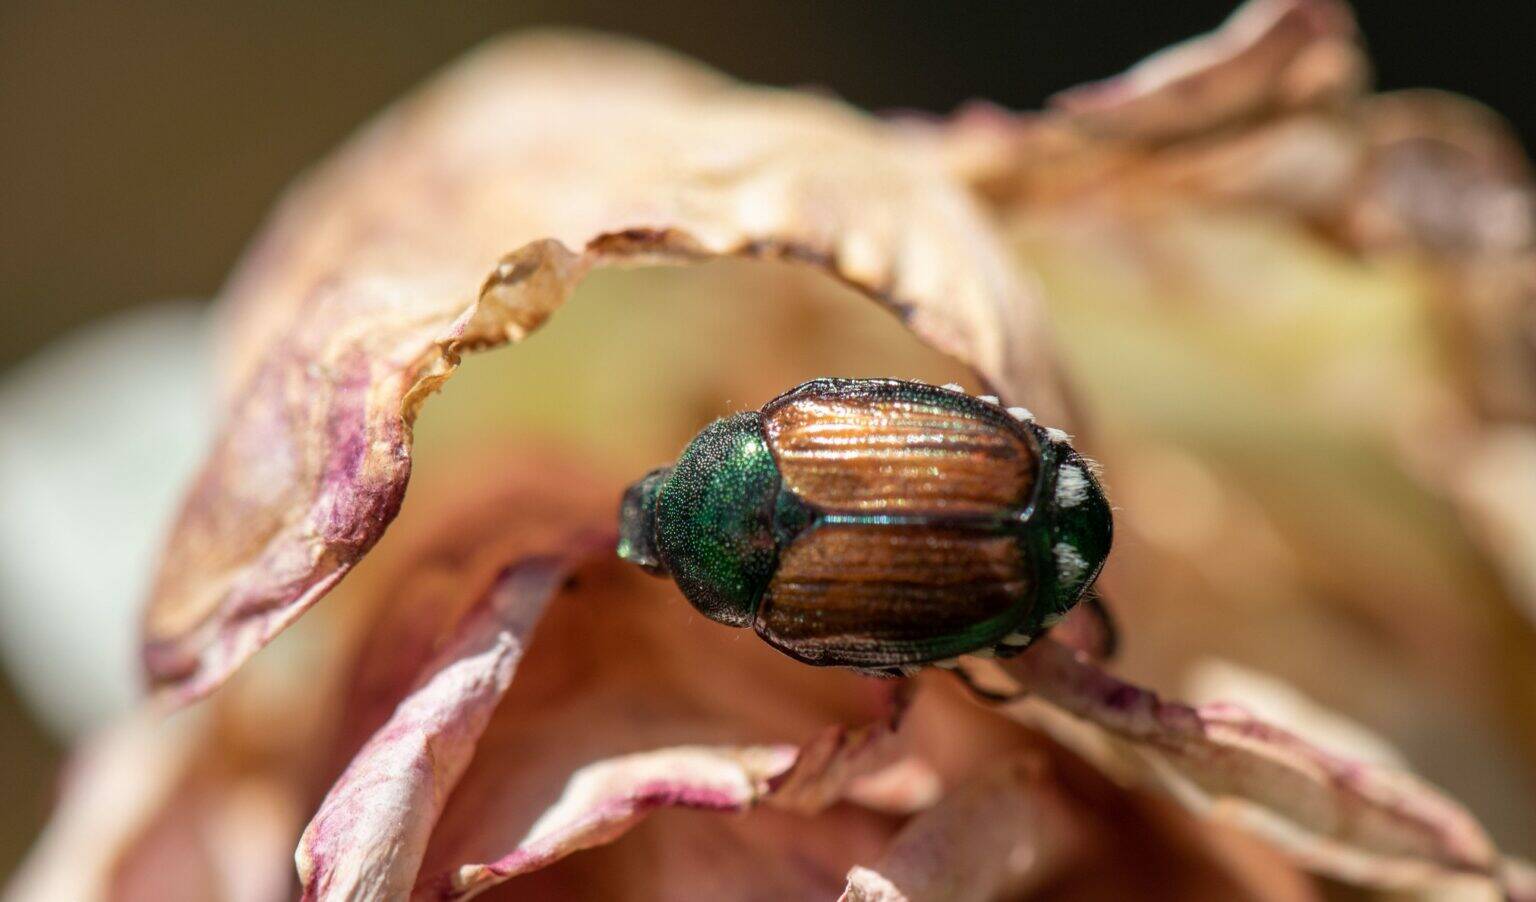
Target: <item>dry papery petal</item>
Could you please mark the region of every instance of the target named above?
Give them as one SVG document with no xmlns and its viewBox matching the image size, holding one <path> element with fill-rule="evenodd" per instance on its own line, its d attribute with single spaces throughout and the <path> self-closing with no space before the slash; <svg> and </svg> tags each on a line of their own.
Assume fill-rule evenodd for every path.
<svg viewBox="0 0 1536 902">
<path fill-rule="evenodd" d="M 606 550 L 611 541 L 604 535 L 595 542 L 574 541 L 565 556 L 525 559 L 509 567 L 468 615 L 409 696 L 400 702 L 388 723 L 363 748 L 329 794 L 299 843 L 298 866 L 306 898 L 386 897 L 401 895 L 412 883 L 432 827 L 448 794 L 466 767 L 481 733 L 512 679 L 533 626 L 580 556 Z"/>
<path fill-rule="evenodd" d="M 851 733 L 835 726 L 802 750 L 791 746 L 727 747 L 680 747 L 630 755 L 588 765 L 572 776 L 559 800 L 538 819 L 515 849 L 493 862 L 462 865 L 444 881 L 417 889 L 417 898 L 465 898 L 511 878 L 545 867 L 571 853 L 614 840 L 657 808 L 676 807 L 740 813 L 760 804 L 801 809 L 818 802 L 811 810 L 829 804 L 845 790 L 848 778 L 872 771 L 883 760 L 880 750 L 887 747 L 892 725 L 879 724 Z"/>
<path fill-rule="evenodd" d="M 615 40 L 544 35 L 492 44 L 375 123 L 287 200 L 234 279 L 224 302 L 231 338 L 228 417 L 171 538 L 147 616 L 145 659 L 153 678 L 187 700 L 205 693 L 348 573 L 398 511 L 410 467 L 410 426 L 422 401 L 452 374 L 463 352 L 521 339 L 544 322 L 591 269 L 606 265 L 684 263 L 729 256 L 786 260 L 815 268 L 891 308 L 925 341 L 971 366 L 994 389 L 1059 422 L 1065 407 L 1041 333 L 1038 309 L 966 196 L 931 160 L 854 111 L 826 98 L 743 87 L 661 52 Z"/>
<path fill-rule="evenodd" d="M 1052 872 L 1082 853 L 1083 832 L 1049 782 L 1044 779 L 1038 762 L 1026 759 L 948 794 L 941 804 L 911 820 L 874 866 L 851 869 L 841 902 L 899 902 L 924 899 L 983 900 L 1017 896 L 1048 879 Z"/>
<path fill-rule="evenodd" d="M 1355 44 L 1355 21 L 1347 6 L 1334 0 L 1251 0 L 1234 13 L 1218 30 L 1164 50 L 1112 79 L 1067 90 L 1052 98 L 1051 106 L 1067 115 L 1076 126 L 1107 135 L 1147 141 L 1166 140 L 1212 129 L 1268 109 L 1311 105 L 1354 93 L 1362 82 L 1366 68 Z"/>
<path fill-rule="evenodd" d="M 1129 189 L 1150 190 L 1185 201 L 1205 196 L 1264 203 L 1290 210 L 1338 206 L 1360 161 L 1360 136 L 1342 118 L 1366 85 L 1368 66 L 1349 7 L 1338 0 L 1250 0 L 1216 31 L 1160 52 L 1116 77 L 1060 92 L 1043 112 L 1014 113 L 984 104 L 971 104 L 941 130 L 914 123 L 909 129 L 922 144 L 934 146 L 952 170 L 1005 212 L 1016 205 L 1085 200 L 1123 194 Z"/>
<path fill-rule="evenodd" d="M 850 870 L 842 902 L 962 902 L 1009 898 L 1091 899 L 1118 898 L 1197 900 L 1316 900 L 1313 883 L 1274 854 L 1240 837 L 1224 836 L 1159 809 L 1148 800 L 1096 783 L 1088 767 L 1058 748 L 1047 746 L 1020 753 L 953 790 L 936 806 L 909 821 L 876 862 Z"/>
<path fill-rule="evenodd" d="M 1385 888 L 1419 887 L 1471 876 L 1495 883 L 1503 879 L 1504 862 L 1485 832 L 1462 807 L 1408 773 L 1338 757 L 1231 704 L 1190 705 L 1163 701 L 1154 693 L 1109 675 L 1080 654 L 1046 639 L 1024 655 L 1001 664 L 1002 671 L 1032 695 L 1001 706 L 1004 714 L 1043 729 L 1123 781 L 1163 790 L 1189 808 L 1217 822 L 1240 827 L 1283 848 L 1309 869 L 1349 882 Z"/>
<path fill-rule="evenodd" d="M 655 808 L 674 806 L 743 810 L 763 802 L 795 815 L 820 811 L 840 798 L 850 780 L 893 761 L 893 684 L 817 671 L 784 660 L 754 638 L 702 621 L 664 584 L 609 561 L 584 572 L 577 585 L 544 616 L 528 659 L 479 742 L 473 761 L 437 823 L 415 886 L 418 898 L 454 898 L 550 865 L 571 852 L 613 840 Z M 810 848 L 828 825 L 820 818 L 804 820 L 789 848 Z M 660 862 L 638 869 L 656 879 L 669 876 Z M 750 847 L 759 845 L 745 836 L 735 841 Z M 708 843 L 696 838 L 686 845 L 696 849 Z"/>
</svg>

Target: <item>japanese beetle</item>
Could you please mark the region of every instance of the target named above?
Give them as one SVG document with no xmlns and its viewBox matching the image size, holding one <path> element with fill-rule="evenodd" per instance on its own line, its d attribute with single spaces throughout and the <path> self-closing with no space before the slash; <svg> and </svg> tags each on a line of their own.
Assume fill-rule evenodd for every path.
<svg viewBox="0 0 1536 902">
<path fill-rule="evenodd" d="M 688 445 L 675 465 L 654 470 L 628 489 L 621 505 L 619 555 L 657 575 L 670 575 L 701 614 L 732 627 L 753 627 L 765 641 L 799 661 L 887 675 L 907 675 L 925 664 L 950 665 L 957 654 L 1016 654 L 1071 609 L 1095 580 L 1111 547 L 1111 510 L 1088 462 L 1068 445 L 1065 433 L 1039 426 L 1024 408 L 1002 408 L 996 399 L 910 381 L 824 378 L 804 383 L 755 410 L 715 420 Z"/>
</svg>

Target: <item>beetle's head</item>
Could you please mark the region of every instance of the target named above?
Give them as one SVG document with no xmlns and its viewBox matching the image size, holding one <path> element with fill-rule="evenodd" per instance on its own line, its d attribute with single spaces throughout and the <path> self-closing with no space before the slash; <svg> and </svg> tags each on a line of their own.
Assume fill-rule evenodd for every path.
<svg viewBox="0 0 1536 902">
<path fill-rule="evenodd" d="M 1094 473 L 1094 464 L 1075 452 L 1068 452 L 1056 473 L 1055 492 L 1051 500 L 1052 512 L 1051 552 L 1055 567 L 1055 610 L 1063 612 L 1077 602 L 1098 576 L 1110 551 L 1113 529 L 1112 511 L 1103 489 Z"/>
<path fill-rule="evenodd" d="M 655 530 L 656 522 L 656 503 L 661 487 L 674 468 L 668 466 L 655 469 L 627 489 L 621 504 L 619 523 L 620 536 L 617 551 L 619 557 L 655 575 L 664 576 L 668 572 L 657 551 Z"/>
</svg>

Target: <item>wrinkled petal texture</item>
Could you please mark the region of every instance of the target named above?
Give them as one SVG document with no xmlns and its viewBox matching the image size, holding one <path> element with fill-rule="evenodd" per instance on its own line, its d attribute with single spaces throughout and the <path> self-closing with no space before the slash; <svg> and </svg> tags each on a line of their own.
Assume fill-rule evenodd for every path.
<svg viewBox="0 0 1536 902">
<path fill-rule="evenodd" d="M 789 746 L 743 747 L 682 747 L 635 754 L 591 764 L 574 774 L 560 799 L 539 818 L 515 849 L 492 863 L 462 865 L 445 883 L 421 888 L 418 898 L 464 898 L 517 875 L 543 868 L 569 853 L 614 840 L 656 808 L 677 807 L 726 812 L 746 810 L 761 802 L 814 811 L 834 801 L 850 781 L 885 760 L 880 751 L 887 746 L 893 724 L 877 724 L 855 732 L 833 727 L 802 750 Z"/>
<path fill-rule="evenodd" d="M 1109 675 L 1079 654 L 1048 640 L 1002 666 L 1036 697 L 1005 705 L 1008 715 L 1044 728 L 1053 736 L 1128 780 L 1162 788 L 1188 806 L 1215 819 L 1239 825 L 1285 848 L 1312 869 L 1354 882 L 1382 886 L 1414 885 L 1441 875 L 1470 874 L 1499 880 L 1501 857 L 1483 830 L 1461 806 L 1407 773 L 1340 758 L 1226 703 L 1195 706 L 1161 700 L 1156 694 Z"/>
<path fill-rule="evenodd" d="M 1073 900 L 1120 898 L 1190 900 L 1243 898 L 1268 902 L 1301 902 L 1318 898 L 1310 881 L 1274 853 L 1229 832 L 1194 823 L 1180 813 L 1159 808 L 1151 798 L 1136 798 L 1102 785 L 1103 777 L 1059 749 L 1037 749 L 987 764 L 979 775 L 948 793 L 939 804 L 909 820 L 877 860 L 849 870 L 842 902 L 981 902 L 993 899 L 1042 898 Z"/>
<path fill-rule="evenodd" d="M 1077 125 L 1091 131 L 1144 140 L 1165 140 L 1216 127 L 1257 110 L 1307 104 L 1358 88 L 1364 69 L 1354 56 L 1355 20 L 1347 7 L 1333 0 L 1256 0 L 1241 6 L 1219 30 L 1164 50 L 1115 78 L 1070 89 L 1052 97 L 1052 107 L 1066 114 Z"/>
<path fill-rule="evenodd" d="M 298 865 L 307 898 L 385 898 L 400 894 L 412 884 L 432 826 L 450 790 L 465 770 L 479 737 L 510 682 L 534 624 L 570 570 L 569 558 L 537 558 L 512 565 L 463 623 L 425 679 L 399 706 L 390 720 L 370 741 L 331 790 L 299 844 Z"/>
<path fill-rule="evenodd" d="M 828 99 L 742 87 L 658 52 L 615 41 L 546 36 L 487 47 L 376 123 L 289 198 L 234 278 L 224 302 L 229 325 L 228 417 L 169 542 L 146 619 L 145 661 L 153 678 L 184 700 L 207 692 L 332 586 L 369 550 L 399 509 L 410 467 L 410 425 L 421 401 L 451 375 L 463 352 L 518 340 L 540 325 L 593 267 L 631 263 L 681 263 L 723 256 L 781 259 L 815 267 L 891 307 L 928 343 L 968 364 L 997 391 L 1059 421 L 1064 407 L 1039 335 L 1038 311 L 966 196 L 935 165 L 875 123 Z"/>
</svg>

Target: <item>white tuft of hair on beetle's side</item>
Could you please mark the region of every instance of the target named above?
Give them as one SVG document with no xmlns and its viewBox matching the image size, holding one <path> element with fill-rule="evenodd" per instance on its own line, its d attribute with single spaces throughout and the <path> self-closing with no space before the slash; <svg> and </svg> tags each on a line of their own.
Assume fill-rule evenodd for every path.
<svg viewBox="0 0 1536 902">
<path fill-rule="evenodd" d="M 1076 547 L 1066 542 L 1058 542 L 1052 550 L 1056 562 L 1058 578 L 1065 583 L 1071 584 L 1079 582 L 1086 573 L 1088 568 L 1087 562 Z"/>
<path fill-rule="evenodd" d="M 1055 501 L 1058 508 L 1067 509 L 1075 507 L 1085 502 L 1088 498 L 1090 486 L 1089 477 L 1079 465 L 1069 464 L 1060 468 L 1057 477 L 1055 493 Z"/>
</svg>

